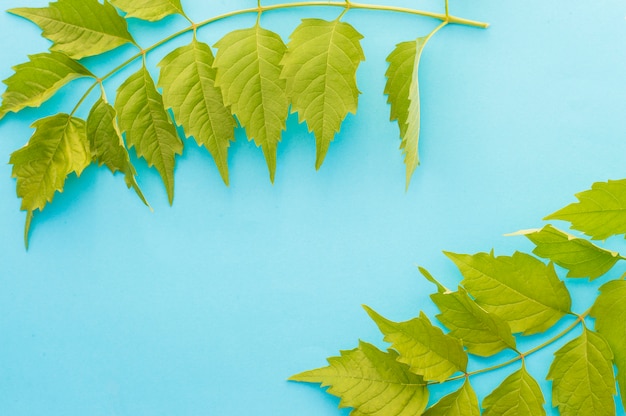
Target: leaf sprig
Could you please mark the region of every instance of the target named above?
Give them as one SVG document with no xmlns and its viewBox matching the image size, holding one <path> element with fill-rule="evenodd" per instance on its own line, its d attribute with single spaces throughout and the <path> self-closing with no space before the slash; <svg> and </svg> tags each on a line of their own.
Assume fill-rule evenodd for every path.
<svg viewBox="0 0 626 416">
<path fill-rule="evenodd" d="M 546 415 L 545 400 L 539 384 L 526 369 L 526 361 L 535 353 L 561 340 L 569 340 L 556 351 L 545 377 L 552 382 L 551 401 L 561 415 L 615 415 L 617 384 L 622 404 L 626 406 L 626 315 L 626 275 L 603 284 L 591 308 L 579 313 L 572 311 L 569 290 L 557 274 L 555 264 L 567 271 L 567 278 L 588 278 L 594 280 L 607 274 L 624 256 L 596 245 L 584 238 L 571 235 L 550 224 L 541 229 L 521 231 L 513 234 L 526 236 L 535 246 L 533 254 L 550 261 L 546 263 L 530 254 L 517 252 L 510 256 L 497 256 L 492 253 L 462 254 L 444 253 L 454 262 L 463 278 L 456 291 L 447 289 L 423 268 L 418 269 L 438 290 L 430 297 L 441 313 L 436 317 L 446 330 L 446 334 L 422 312 L 415 318 L 405 322 L 392 322 L 365 305 L 366 310 L 391 346 L 386 353 L 362 341 L 355 350 L 341 352 L 341 356 L 329 358 L 329 366 L 293 375 L 290 380 L 330 386 L 328 393 L 341 397 L 340 407 L 353 407 L 352 415 L 480 415 L 496 416 L 511 415 Z M 572 227 L 594 238 L 604 238 L 626 234 L 626 179 L 594 183 L 590 190 L 577 194 L 579 202 L 571 204 L 545 218 L 568 221 Z M 480 404 L 471 384 L 472 376 L 515 365 L 519 365 Z M 516 344 L 523 336 L 545 332 L 567 316 L 575 316 L 575 321 L 559 333 L 526 352 L 519 351 Z M 461 388 L 448 394 L 436 403 L 428 405 L 428 386 L 461 379 L 465 380 Z M 468 371 L 467 364 L 475 356 L 494 357 L 503 350 L 512 351 L 516 356 L 491 367 Z M 398 390 L 408 389 L 408 376 L 421 378 L 421 387 L 410 385 L 421 406 L 390 400 Z M 391 361 L 397 369 L 392 376 L 385 376 L 383 382 L 374 378 L 388 371 Z M 371 358 L 366 363 L 351 358 L 364 354 Z M 369 411 L 372 403 L 377 403 L 376 412 Z"/>
<path fill-rule="evenodd" d="M 391 120 L 398 122 L 401 140 L 400 147 L 405 155 L 407 187 L 419 160 L 418 151 L 420 116 L 418 69 L 421 54 L 429 39 L 439 30 L 450 23 L 485 28 L 487 24 L 453 16 L 445 0 L 445 14 L 398 7 L 339 1 L 290 2 L 264 6 L 257 0 L 256 6 L 226 13 L 196 23 L 185 12 L 180 0 L 103 0 L 59 0 L 41 8 L 17 8 L 8 11 L 38 25 L 51 44 L 49 52 L 30 56 L 29 61 L 15 66 L 15 74 L 3 82 L 7 85 L 0 107 L 0 118 L 28 107 L 38 107 L 75 78 L 88 77 L 94 81 L 72 110 L 36 121 L 33 126 L 36 130 L 28 143 L 12 155 L 13 175 L 17 180 L 17 193 L 27 214 L 25 242 L 28 247 L 29 229 L 35 211 L 42 211 L 57 192 L 62 192 L 66 178 L 73 173 L 79 174 L 91 163 L 104 164 L 113 172 L 120 171 L 125 175 L 126 183 L 148 205 L 141 191 L 128 152 L 131 148 L 160 174 L 171 205 L 174 198 L 174 174 L 177 156 L 183 152 L 183 142 L 177 132 L 176 125 L 210 153 L 224 182 L 228 185 L 228 149 L 238 125 L 244 128 L 249 139 L 263 150 L 272 183 L 275 177 L 277 152 L 289 112 L 297 112 L 299 121 L 305 123 L 315 138 L 317 151 L 315 168 L 321 167 L 330 145 L 348 114 L 357 112 L 359 91 L 356 81 L 357 68 L 365 58 L 361 45 L 362 34 L 341 18 L 352 9 L 395 12 L 430 17 L 442 22 L 433 32 L 399 44 L 390 55 L 385 92 L 391 105 Z M 276 10 L 305 7 L 310 8 L 332 7 L 342 10 L 337 18 L 331 21 L 305 17 L 285 43 L 278 34 L 262 26 L 261 15 Z M 181 16 L 191 25 L 148 47 L 139 46 L 128 29 L 127 20 L 133 17 L 154 22 L 175 13 Z M 242 14 L 257 14 L 255 26 L 232 31 L 216 41 L 211 39 L 217 53 L 199 38 L 198 30 L 214 22 Z M 81 59 L 102 54 L 128 44 L 136 46 L 139 52 L 100 77 L 92 73 Z M 146 54 L 189 32 L 193 35 L 190 43 L 168 53 L 158 65 L 160 73 L 156 83 L 146 63 Z M 141 68 L 122 83 L 110 104 L 104 93 L 103 83 L 139 58 L 143 60 Z M 102 94 L 92 105 L 88 121 L 74 115 L 98 85 Z"/>
</svg>

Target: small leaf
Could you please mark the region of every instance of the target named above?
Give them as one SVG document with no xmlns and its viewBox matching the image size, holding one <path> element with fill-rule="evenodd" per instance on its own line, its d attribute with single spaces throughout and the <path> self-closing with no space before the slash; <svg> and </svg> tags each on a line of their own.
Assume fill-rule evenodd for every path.
<svg viewBox="0 0 626 416">
<path fill-rule="evenodd" d="M 459 390 L 444 397 L 424 413 L 424 416 L 480 416 L 480 410 L 477 397 L 473 389 L 470 384 L 467 378 Z"/>
<path fill-rule="evenodd" d="M 457 371 L 466 372 L 468 358 L 459 340 L 445 334 L 438 328 L 432 325 L 427 316 L 421 313 L 419 317 L 405 322 L 397 323 L 386 319 L 370 308 L 365 306 L 366 311 L 378 326 L 380 330 L 385 336 L 385 341 L 392 343 L 392 347 L 401 354 L 397 360 L 410 366 L 411 371 L 424 377 L 425 381 L 443 381 Z"/>
<path fill-rule="evenodd" d="M 292 111 L 299 113 L 299 122 L 306 121 L 309 131 L 314 131 L 317 147 L 316 168 L 320 169 L 330 144 L 348 113 L 356 113 L 359 93 L 356 83 L 356 71 L 361 61 L 365 59 L 360 43 L 363 36 L 349 24 L 338 20 L 328 21 L 317 19 L 304 19 L 292 34 L 282 63 L 283 67 L 281 77 L 285 79 L 287 95 L 292 104 Z"/>
<path fill-rule="evenodd" d="M 98 162 L 100 166 L 104 164 L 114 173 L 120 170 L 125 176 L 125 181 L 129 189 L 132 187 L 145 205 L 149 206 L 135 179 L 136 172 L 132 164 L 117 125 L 115 109 L 101 98 L 92 107 L 87 120 L 87 136 L 89 140 L 93 158 Z"/>
<path fill-rule="evenodd" d="M 554 407 L 558 406 L 561 416 L 577 416 L 581 415 L 608 416 L 614 416 L 616 411 L 613 396 L 616 392 L 614 375 L 611 361 L 613 355 L 609 346 L 601 336 L 584 327 L 582 335 L 571 341 L 558 350 L 555 354 L 555 358 L 549 370 L 547 378 L 553 381 L 552 393 Z"/>
<path fill-rule="evenodd" d="M 341 351 L 341 357 L 332 357 L 328 359 L 329 366 L 292 376 L 289 380 L 312 383 L 321 383 L 322 387 L 330 386 L 327 392 L 341 398 L 340 407 L 353 407 L 352 416 L 413 416 L 422 414 L 428 402 L 428 391 L 422 377 L 411 373 L 407 366 L 397 361 L 398 354 L 394 351 L 382 352 L 372 345 L 361 341 L 359 347 L 349 351 Z"/>
<path fill-rule="evenodd" d="M 151 76 L 144 65 L 139 71 L 132 75 L 119 87 L 115 105 L 119 118 L 120 128 L 125 132 L 128 145 L 135 148 L 138 156 L 145 158 L 149 166 L 154 166 L 160 174 L 168 194 L 169 203 L 172 204 L 174 193 L 174 177 L 175 155 L 182 153 L 183 145 L 170 118 L 163 105 L 162 97 L 157 91 Z"/>
<path fill-rule="evenodd" d="M 50 50 L 62 52 L 72 58 L 77 59 L 100 54 L 118 47 L 127 43 L 135 43 L 127 28 L 126 22 L 106 0 L 101 4 L 96 0 L 61 0 L 50 3 L 48 7 L 40 8 L 17 8 L 9 10 L 9 12 L 27 19 L 38 25 L 43 31 L 43 36 L 54 42 Z"/>
<path fill-rule="evenodd" d="M 527 371 L 524 363 L 522 363 L 522 368 L 510 375 L 490 394 L 483 401 L 482 406 L 485 410 L 483 416 L 524 416 L 528 415 L 537 416 L 546 416 L 543 406 L 545 402 L 540 386 L 535 380 Z"/>
<path fill-rule="evenodd" d="M 167 107 L 172 108 L 176 121 L 182 125 L 186 133 L 193 136 L 199 145 L 205 145 L 213 157 L 224 182 L 228 185 L 228 150 L 230 142 L 234 140 L 234 130 L 236 123 L 229 110 L 224 106 L 221 90 L 215 86 L 215 70 L 212 66 L 214 58 L 209 46 L 194 39 L 190 45 L 178 48 L 165 57 L 159 64 L 161 71 L 158 83 L 163 90 L 163 100 Z"/>
<path fill-rule="evenodd" d="M 527 230 L 517 233 L 525 236 L 537 246 L 532 252 L 540 257 L 548 259 L 568 270 L 567 277 L 578 278 L 588 277 L 592 280 L 603 275 L 615 265 L 621 258 L 618 253 L 603 249 L 584 239 L 577 238 L 550 225 L 546 225 L 542 230 Z"/>
<path fill-rule="evenodd" d="M 185 16 L 180 0 L 110 0 L 113 5 L 126 13 L 126 17 L 132 17 L 150 21 L 157 21 L 167 16 L 174 14 L 179 14 Z"/>
<path fill-rule="evenodd" d="M 576 194 L 579 202 L 571 204 L 564 208 L 546 217 L 547 220 L 562 220 L 570 222 L 572 228 L 581 231 L 595 240 L 602 240 L 612 236 L 626 233 L 626 179 L 594 183 L 590 190 Z"/>
<path fill-rule="evenodd" d="M 591 311 L 591 315 L 595 318 L 595 328 L 607 341 L 614 354 L 614 361 L 618 370 L 617 379 L 620 388 L 622 404 L 626 407 L 626 281 L 621 280 L 617 281 L 611 281 L 600 287 L 600 294 L 596 300 Z"/>
<path fill-rule="evenodd" d="M 278 34 L 262 28 L 258 24 L 251 28 L 233 31 L 227 34 L 215 45 L 218 49 L 215 59 L 214 66 L 217 70 L 215 85 L 221 88 L 226 106 L 231 106 L 231 110 L 245 129 L 250 140 L 254 140 L 257 146 L 261 146 L 268 166 L 271 181 L 273 182 L 276 168 L 277 145 L 285 128 L 288 114 L 288 102 L 285 91 L 285 80 L 280 78 L 282 60 L 286 47 Z"/>
<path fill-rule="evenodd" d="M 488 311 L 499 316 L 509 324 L 513 332 L 522 332 L 526 335 L 544 331 L 550 327 L 571 310 L 571 299 L 566 287 L 557 277 L 552 264 L 546 265 L 537 259 L 525 253 L 516 252 L 513 256 L 502 256 L 496 257 L 492 254 L 480 253 L 474 255 L 445 253 L 457 266 L 465 278 L 461 283 L 475 299 L 478 304 Z"/>
<path fill-rule="evenodd" d="M 29 61 L 13 67 L 16 73 L 3 82 L 8 86 L 2 97 L 2 104 L 0 108 L 0 119 L 9 112 L 17 112 L 26 107 L 37 107 L 50 98 L 64 85 L 75 79 L 83 77 L 95 77 L 87 68 L 63 54 L 56 52 L 38 54 L 29 56 Z"/>
</svg>

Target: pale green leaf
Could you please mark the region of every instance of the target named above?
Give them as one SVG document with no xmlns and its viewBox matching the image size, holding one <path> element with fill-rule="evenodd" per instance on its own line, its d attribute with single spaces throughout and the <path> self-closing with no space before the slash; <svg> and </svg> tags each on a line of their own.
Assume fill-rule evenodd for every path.
<svg viewBox="0 0 626 416">
<path fill-rule="evenodd" d="M 144 65 L 139 71 L 129 77 L 119 88 L 115 104 L 121 129 L 126 133 L 126 140 L 129 147 L 135 147 L 138 156 L 145 158 L 149 166 L 154 166 L 160 174 L 166 188 L 170 205 L 173 201 L 174 191 L 174 178 L 175 156 L 182 153 L 183 145 L 169 116 L 164 107 L 162 98 L 156 89 L 153 79 Z"/>
<path fill-rule="evenodd" d="M 395 350 L 399 352 L 399 361 L 408 365 L 414 373 L 421 375 L 428 381 L 437 381 L 441 382 L 457 371 L 466 372 L 468 357 L 459 340 L 443 333 L 442 330 L 432 325 L 427 316 L 420 312 L 420 317 L 404 322 L 396 323 L 383 317 L 370 308 L 364 306 L 367 312 L 385 336 L 385 341 L 390 342 Z"/>
<path fill-rule="evenodd" d="M 441 399 L 424 413 L 424 416 L 480 416 L 480 410 L 477 397 L 473 389 L 470 384 L 467 378 L 460 389 L 446 396 Z"/>
<path fill-rule="evenodd" d="M 603 275 L 615 265 L 621 258 L 618 253 L 600 248 L 587 240 L 575 237 L 550 225 L 546 225 L 543 229 L 521 231 L 515 234 L 524 235 L 537 246 L 532 252 L 540 257 L 548 259 L 568 270 L 567 277 L 578 278 L 588 277 L 592 280 Z"/>
<path fill-rule="evenodd" d="M 110 0 L 113 5 L 126 13 L 126 17 L 132 17 L 150 21 L 156 21 L 173 14 L 185 15 L 181 4 L 180 0 Z"/>
<path fill-rule="evenodd" d="M 618 369 L 617 379 L 620 388 L 622 404 L 626 407 L 626 281 L 620 280 L 618 281 L 611 281 L 603 285 L 600 289 L 600 294 L 596 300 L 591 311 L 591 315 L 595 318 L 595 329 L 606 339 L 614 354 L 614 361 Z"/>
<path fill-rule="evenodd" d="M 214 58 L 209 46 L 194 39 L 190 45 L 178 48 L 165 57 L 159 64 L 161 71 L 158 83 L 163 91 L 163 100 L 166 106 L 172 109 L 176 121 L 182 125 L 186 133 L 193 136 L 198 144 L 206 146 L 215 161 L 224 182 L 228 185 L 228 150 L 230 143 L 234 138 L 234 130 L 236 123 L 229 110 L 223 103 L 222 91 L 215 86 L 215 70 L 212 66 Z"/>
<path fill-rule="evenodd" d="M 17 8 L 9 10 L 9 12 L 27 19 L 38 25 L 43 31 L 43 36 L 54 42 L 50 50 L 62 52 L 72 58 L 77 59 L 100 54 L 118 47 L 127 43 L 135 43 L 128 30 L 126 22 L 106 0 L 103 5 L 96 0 L 61 0 L 50 3 L 48 7 L 40 8 Z"/>
<path fill-rule="evenodd" d="M 559 349 L 549 370 L 547 378 L 552 381 L 553 406 L 558 408 L 561 416 L 578 416 L 582 415 L 605 416 L 614 416 L 616 411 L 613 397 L 616 392 L 614 375 L 611 361 L 613 357 L 610 347 L 602 337 L 584 327 L 582 334 Z"/>
<path fill-rule="evenodd" d="M 246 130 L 249 139 L 262 148 L 268 167 L 271 181 L 273 182 L 276 168 L 277 145 L 285 128 L 288 114 L 288 102 L 285 90 L 285 80 L 280 78 L 282 60 L 286 47 L 278 34 L 262 28 L 258 24 L 251 28 L 233 31 L 227 34 L 215 44 L 218 49 L 215 59 L 214 66 L 217 70 L 215 85 L 221 88 L 225 103 Z"/>
<path fill-rule="evenodd" d="M 83 77 L 95 77 L 92 73 L 82 65 L 62 53 L 53 52 L 29 55 L 29 61 L 18 65 L 13 68 L 16 73 L 3 82 L 8 86 L 2 97 L 2 104 L 0 108 L 0 119 L 9 112 L 17 112 L 26 107 L 37 107 L 54 95 L 59 89 L 72 80 Z"/>
<path fill-rule="evenodd" d="M 136 171 L 132 164 L 117 125 L 115 109 L 101 98 L 92 107 L 87 120 L 87 135 L 90 145 L 93 158 L 98 162 L 100 166 L 104 164 L 114 173 L 120 170 L 125 176 L 125 181 L 128 187 L 133 188 L 143 203 L 149 206 L 135 179 Z"/>
<path fill-rule="evenodd" d="M 570 222 L 573 229 L 579 230 L 597 240 L 602 240 L 612 236 L 626 233 L 626 179 L 594 183 L 591 189 L 575 195 L 580 202 L 571 204 L 546 217 L 549 220 L 562 220 Z"/>
<path fill-rule="evenodd" d="M 292 104 L 292 112 L 298 112 L 300 122 L 306 121 L 309 130 L 314 132 L 317 147 L 316 168 L 320 169 L 330 144 L 348 113 L 356 113 L 359 93 L 356 83 L 356 70 L 365 57 L 359 41 L 364 37 L 350 24 L 338 20 L 328 21 L 317 19 L 303 19 L 301 24 L 294 31 L 287 46 L 287 52 L 282 60 L 283 68 L 281 77 L 285 79 L 287 95 Z"/>
<path fill-rule="evenodd" d="M 521 332 L 529 334 L 545 331 L 571 310 L 571 298 L 563 282 L 559 280 L 551 263 L 547 265 L 534 257 L 524 253 L 517 252 L 510 256 L 494 256 L 493 254 L 479 253 L 474 255 L 445 253 L 457 266 L 465 278 L 461 283 L 475 299 L 478 304 L 488 311 L 499 316 L 509 324 L 513 332 Z"/>
<path fill-rule="evenodd" d="M 484 411 L 483 416 L 545 416 L 546 412 L 543 406 L 545 402 L 540 386 L 536 381 L 527 371 L 524 362 L 521 369 L 511 374 L 490 394 L 485 398 L 482 404 Z"/>
<path fill-rule="evenodd" d="M 397 361 L 397 355 L 396 351 L 382 352 L 372 345 L 361 341 L 359 347 L 349 351 L 341 351 L 341 357 L 332 357 L 328 359 L 329 366 L 305 372 L 291 377 L 289 380 L 312 383 L 321 383 L 322 387 L 329 386 L 328 392 L 341 398 L 340 407 L 352 407 L 351 416 L 413 416 L 422 414 L 428 402 L 428 391 L 424 382 L 423 378 L 410 372 L 408 366 Z"/>
</svg>

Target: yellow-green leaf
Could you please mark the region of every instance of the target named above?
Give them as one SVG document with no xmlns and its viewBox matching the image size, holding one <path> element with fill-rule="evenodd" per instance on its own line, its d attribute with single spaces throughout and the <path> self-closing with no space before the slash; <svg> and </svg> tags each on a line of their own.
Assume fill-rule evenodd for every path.
<svg viewBox="0 0 626 416">
<path fill-rule="evenodd" d="M 113 5 L 126 13 L 126 17 L 132 17 L 150 21 L 156 21 L 173 14 L 185 15 L 181 4 L 180 0 L 110 0 Z"/>
<path fill-rule="evenodd" d="M 317 147 L 316 168 L 320 169 L 330 144 L 348 113 L 356 113 L 359 93 L 356 83 L 356 72 L 359 65 L 365 58 L 359 41 L 364 37 L 350 24 L 338 20 L 328 21 L 317 19 L 303 19 L 301 24 L 294 31 L 287 46 L 287 51 L 282 61 L 283 68 L 281 77 L 285 79 L 287 95 L 292 104 L 292 112 L 298 112 L 300 122 L 306 121 L 309 130 L 314 132 Z"/>
<path fill-rule="evenodd" d="M 482 404 L 484 411 L 483 416 L 545 416 L 546 413 L 543 407 L 545 401 L 540 386 L 536 381 L 527 371 L 524 363 L 522 363 L 522 368 L 508 376 L 494 391 L 485 398 Z"/>
<path fill-rule="evenodd" d="M 473 389 L 470 384 L 467 378 L 460 389 L 446 396 L 441 399 L 424 413 L 424 416 L 480 416 L 480 410 L 477 397 Z"/>
</svg>

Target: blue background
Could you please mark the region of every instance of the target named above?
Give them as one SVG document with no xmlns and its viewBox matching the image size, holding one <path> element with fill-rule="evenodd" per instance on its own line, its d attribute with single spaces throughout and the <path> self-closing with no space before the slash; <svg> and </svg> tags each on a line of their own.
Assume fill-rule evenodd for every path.
<svg viewBox="0 0 626 416">
<path fill-rule="evenodd" d="M 280 145 L 275 185 L 270 184 L 262 154 L 239 130 L 229 155 L 231 187 L 224 186 L 208 153 L 188 139 L 184 155 L 177 160 L 175 203 L 171 208 L 157 173 L 135 159 L 140 185 L 155 210 L 151 213 L 125 185 L 123 177 L 92 166 L 79 178 L 70 177 L 63 192 L 33 222 L 30 252 L 23 250 L 22 234 L 24 219 L 8 163 L 10 153 L 27 143 L 34 119 L 71 109 L 90 82 L 76 81 L 43 106 L 7 116 L 0 124 L 0 340 L 0 414 L 5 415 L 348 415 L 348 410 L 337 410 L 338 401 L 313 385 L 285 382 L 291 374 L 325 365 L 325 358 L 355 347 L 359 338 L 384 347 L 379 333 L 360 306 L 366 303 L 393 320 L 409 319 L 423 309 L 432 317 L 437 312 L 427 296 L 433 289 L 414 268 L 421 264 L 452 288 L 461 278 L 441 250 L 471 253 L 493 249 L 500 255 L 533 248 L 525 239 L 502 234 L 543 225 L 541 218 L 574 200 L 573 194 L 588 188 L 593 182 L 624 177 L 626 142 L 626 3 L 622 0 L 543 1 L 450 0 L 454 15 L 490 22 L 488 31 L 452 25 L 435 35 L 423 55 L 420 72 L 422 105 L 421 165 L 406 193 L 397 124 L 390 123 L 384 88 L 385 59 L 396 43 L 426 34 L 439 22 L 414 16 L 355 10 L 345 16 L 365 37 L 362 43 L 367 59 L 358 70 L 359 112 L 347 118 L 320 171 L 314 171 L 314 139 L 292 114 Z M 35 26 L 10 14 L 0 13 L 0 79 L 9 78 L 12 66 L 49 47 Z M 287 38 L 303 16 L 336 17 L 340 8 L 311 8 L 266 13 L 262 24 Z M 189 15 L 198 21 L 229 10 L 255 6 L 255 0 L 219 1 L 182 0 Z M 187 24 L 178 16 L 152 25 L 132 20 L 129 26 L 144 47 Z M 251 26 L 256 16 L 250 15 L 218 22 L 200 31 L 200 38 L 211 45 L 230 30 Z M 587 308 L 602 278 L 593 283 L 568 281 L 578 313 Z M 135 50 L 129 46 L 85 62 L 101 75 Z M 547 394 L 551 385 L 544 380 L 554 347 L 530 358 L 529 368 Z M 481 400 L 513 367 L 472 380 Z M 442 11 L 443 1 L 381 0 L 377 3 Z M 109 96 L 137 67 L 133 66 L 106 83 Z M 190 41 L 187 36 L 149 56 L 151 70 L 172 46 Z M 44 6 L 46 1 L 4 0 L 1 7 Z M 509 358 L 506 353 L 493 359 L 475 362 L 473 369 Z M 526 350 L 546 337 L 542 335 L 519 343 Z M 626 252 L 620 239 L 612 239 L 607 245 Z M 448 390 L 433 390 L 433 402 Z M 572 323 L 566 317 L 557 329 Z M 86 117 L 88 104 L 78 113 Z"/>
</svg>

